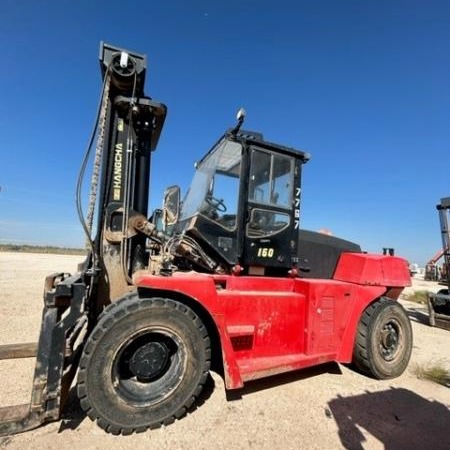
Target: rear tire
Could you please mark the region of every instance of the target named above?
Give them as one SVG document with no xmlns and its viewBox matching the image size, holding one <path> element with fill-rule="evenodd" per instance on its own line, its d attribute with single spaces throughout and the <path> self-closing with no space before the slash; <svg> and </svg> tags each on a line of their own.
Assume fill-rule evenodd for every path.
<svg viewBox="0 0 450 450">
<path fill-rule="evenodd" d="M 433 298 L 432 303 L 432 305 L 431 305 L 433 309 L 435 314 L 450 315 L 450 300 L 445 299 L 441 298 L 442 299 Z M 437 295 L 449 295 L 449 290 L 447 289 L 440 289 L 437 293 Z M 434 326 L 435 324 L 431 325 Z"/>
<path fill-rule="evenodd" d="M 412 331 L 409 319 L 404 309 L 398 302 L 383 297 L 367 307 L 361 317 L 357 332 L 353 355 L 353 362 L 361 372 L 378 379 L 389 379 L 397 377 L 403 373 L 409 362 L 412 350 Z"/>
<path fill-rule="evenodd" d="M 197 315 L 185 305 L 169 299 L 158 298 L 142 299 L 135 295 L 129 295 L 107 307 L 87 341 L 80 363 L 78 382 L 78 394 L 82 408 L 100 427 L 113 434 L 129 434 L 169 424 L 184 415 L 200 393 L 207 377 L 210 365 L 210 341 L 205 327 Z"/>
</svg>

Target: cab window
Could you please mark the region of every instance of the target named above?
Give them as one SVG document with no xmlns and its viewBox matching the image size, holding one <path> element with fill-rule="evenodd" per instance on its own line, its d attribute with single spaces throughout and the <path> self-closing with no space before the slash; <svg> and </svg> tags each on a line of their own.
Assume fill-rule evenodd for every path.
<svg viewBox="0 0 450 450">
<path fill-rule="evenodd" d="M 253 148 L 251 158 L 251 164 L 249 184 L 249 201 L 256 203 L 268 205 L 272 205 L 283 208 L 291 208 L 292 204 L 293 178 L 293 162 L 291 158 L 254 149 Z"/>
</svg>

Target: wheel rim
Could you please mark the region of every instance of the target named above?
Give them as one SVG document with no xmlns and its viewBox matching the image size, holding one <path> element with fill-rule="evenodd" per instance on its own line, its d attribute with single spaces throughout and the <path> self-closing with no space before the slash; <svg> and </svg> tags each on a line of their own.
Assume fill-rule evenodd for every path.
<svg viewBox="0 0 450 450">
<path fill-rule="evenodd" d="M 119 348 L 114 357 L 111 369 L 112 385 L 118 396 L 128 404 L 137 407 L 147 407 L 158 403 L 169 397 L 181 383 L 186 369 L 186 349 L 181 338 L 177 334 L 170 330 L 158 328 L 149 328 L 137 332 L 130 336 Z"/>
<path fill-rule="evenodd" d="M 392 319 L 384 323 L 380 331 L 379 338 L 379 350 L 380 354 L 385 361 L 393 361 L 397 359 L 401 353 L 404 346 L 403 339 L 403 333 L 402 328 L 400 324 L 397 320 Z"/>
</svg>

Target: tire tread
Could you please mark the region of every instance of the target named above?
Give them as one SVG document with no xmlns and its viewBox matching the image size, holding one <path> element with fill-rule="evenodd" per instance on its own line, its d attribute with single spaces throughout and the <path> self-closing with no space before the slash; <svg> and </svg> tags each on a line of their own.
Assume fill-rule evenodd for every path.
<svg viewBox="0 0 450 450">
<path fill-rule="evenodd" d="M 77 384 L 77 392 L 81 407 L 85 413 L 105 431 L 114 435 L 128 435 L 159 428 L 163 425 L 168 425 L 181 418 L 187 413 L 202 391 L 210 369 L 211 345 L 207 330 L 200 318 L 187 306 L 172 299 L 158 298 L 139 298 L 136 292 L 131 292 L 115 302 L 107 306 L 101 314 L 94 330 L 89 337 L 80 360 Z M 188 397 L 184 403 L 172 415 L 161 420 L 144 426 L 136 427 L 122 427 L 110 422 L 100 415 L 89 400 L 85 382 L 87 378 L 87 367 L 96 342 L 113 326 L 128 313 L 153 307 L 164 307 L 178 310 L 190 319 L 200 333 L 200 337 L 205 344 L 205 362 L 199 382 L 192 396 Z"/>
<path fill-rule="evenodd" d="M 379 379 L 388 379 L 400 375 L 397 373 L 391 375 L 383 373 L 376 364 L 373 357 L 370 342 L 372 330 L 371 327 L 372 323 L 383 310 L 389 306 L 389 304 L 396 305 L 397 308 L 404 312 L 403 308 L 395 301 L 385 297 L 381 297 L 369 305 L 364 311 L 359 322 L 354 346 L 353 357 L 353 363 L 359 371 L 366 375 Z M 409 353 L 412 346 L 412 342 L 406 342 L 406 346 L 411 347 L 405 351 Z M 406 333 L 410 332 L 410 324 L 408 329 Z"/>
</svg>

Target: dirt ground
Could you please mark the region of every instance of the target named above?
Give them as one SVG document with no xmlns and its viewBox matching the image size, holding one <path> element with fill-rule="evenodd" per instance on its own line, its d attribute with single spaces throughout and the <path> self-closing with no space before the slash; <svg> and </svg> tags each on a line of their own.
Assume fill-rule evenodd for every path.
<svg viewBox="0 0 450 450">
<path fill-rule="evenodd" d="M 128 437 L 117 437 L 107 434 L 85 417 L 75 398 L 66 409 L 62 420 L 19 435 L 0 438 L 0 448 L 15 449 L 160 449 L 206 449 L 217 448 L 240 449 L 419 449 L 428 448 L 433 450 L 450 448 L 450 389 L 415 377 L 414 370 L 415 365 L 440 362 L 450 368 L 450 331 L 428 327 L 425 308 L 418 304 L 402 301 L 411 316 L 414 335 L 413 356 L 408 370 L 399 378 L 387 381 L 377 381 L 363 376 L 344 366 L 331 364 L 250 383 L 232 399 L 227 399 L 222 378 L 212 372 L 199 406 L 182 419 L 167 427 Z M 77 256 L 0 253 L 0 344 L 36 341 L 39 333 L 43 283 L 45 276 L 53 272 L 67 271 L 73 272 L 81 258 Z M 28 402 L 33 364 L 33 359 L 0 361 L 0 406 Z M 437 284 L 414 279 L 413 289 L 439 290 Z"/>
</svg>

